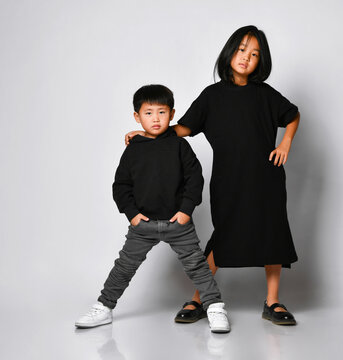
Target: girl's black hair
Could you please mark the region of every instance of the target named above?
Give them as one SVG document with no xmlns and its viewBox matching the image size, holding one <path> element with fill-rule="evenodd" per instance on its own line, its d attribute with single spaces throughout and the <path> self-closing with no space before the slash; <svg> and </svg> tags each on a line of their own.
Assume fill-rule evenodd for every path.
<svg viewBox="0 0 343 360">
<path fill-rule="evenodd" d="M 266 80 L 271 73 L 272 65 L 271 55 L 266 37 L 263 31 L 252 25 L 248 25 L 240 28 L 233 33 L 228 40 L 222 50 L 216 62 L 213 73 L 214 79 L 216 72 L 223 81 L 234 83 L 232 69 L 230 64 L 233 56 L 245 35 L 248 35 L 248 41 L 252 36 L 256 37 L 260 47 L 259 62 L 254 72 L 249 75 L 248 80 L 249 81 L 260 83 Z"/>
<path fill-rule="evenodd" d="M 174 107 L 174 100 L 173 93 L 170 89 L 163 85 L 155 84 L 151 85 L 146 85 L 138 89 L 135 93 L 133 97 L 133 102 L 134 110 L 138 113 L 143 103 L 155 104 L 168 105 L 171 111 Z"/>
</svg>

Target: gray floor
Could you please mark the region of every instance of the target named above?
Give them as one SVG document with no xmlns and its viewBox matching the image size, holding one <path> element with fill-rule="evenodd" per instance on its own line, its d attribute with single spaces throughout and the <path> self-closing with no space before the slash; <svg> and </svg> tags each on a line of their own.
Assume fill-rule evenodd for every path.
<svg viewBox="0 0 343 360">
<path fill-rule="evenodd" d="M 50 309 L 47 304 L 37 304 L 36 312 L 29 312 L 19 306 L 14 313 L 3 309 L 1 329 L 1 343 L 0 355 L 1 359 L 95 359 L 137 360 L 148 359 L 229 359 L 250 360 L 269 359 L 273 360 L 284 359 L 322 359 L 326 357 L 339 360 L 343 349 L 342 342 L 342 323 L 341 310 L 318 309 L 293 311 L 299 324 L 293 327 L 277 326 L 268 321 L 261 319 L 260 309 L 230 309 L 229 315 L 233 330 L 228 334 L 212 334 L 209 330 L 207 319 L 203 319 L 193 324 L 177 324 L 172 321 L 176 308 L 153 309 L 153 308 L 143 310 L 136 305 L 118 307 L 115 312 L 113 324 L 85 330 L 76 329 L 73 324 L 77 316 L 89 308 L 85 304 L 82 308 Z"/>
</svg>

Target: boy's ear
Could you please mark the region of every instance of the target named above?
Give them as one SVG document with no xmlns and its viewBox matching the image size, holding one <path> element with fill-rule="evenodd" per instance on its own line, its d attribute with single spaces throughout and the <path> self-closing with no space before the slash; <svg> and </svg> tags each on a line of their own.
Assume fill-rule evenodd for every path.
<svg viewBox="0 0 343 360">
<path fill-rule="evenodd" d="M 175 109 L 172 109 L 170 113 L 170 121 L 172 121 L 174 117 L 175 113 Z"/>
<path fill-rule="evenodd" d="M 137 123 L 140 123 L 140 118 L 138 113 L 136 112 L 133 113 L 135 119 Z"/>
</svg>

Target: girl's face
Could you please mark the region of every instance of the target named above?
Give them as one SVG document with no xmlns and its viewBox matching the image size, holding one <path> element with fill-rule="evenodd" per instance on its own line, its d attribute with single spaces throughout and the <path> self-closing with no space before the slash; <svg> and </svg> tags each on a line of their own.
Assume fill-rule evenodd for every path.
<svg viewBox="0 0 343 360">
<path fill-rule="evenodd" d="M 239 83 L 243 82 L 247 82 L 248 77 L 256 68 L 259 62 L 260 48 L 257 39 L 253 36 L 248 40 L 248 35 L 245 35 L 236 51 L 233 56 L 230 63 L 235 81 L 235 84 L 237 79 Z"/>
</svg>

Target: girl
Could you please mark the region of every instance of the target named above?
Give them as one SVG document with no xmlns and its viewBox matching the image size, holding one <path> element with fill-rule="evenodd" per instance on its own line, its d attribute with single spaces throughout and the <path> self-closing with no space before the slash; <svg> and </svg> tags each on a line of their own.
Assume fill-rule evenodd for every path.
<svg viewBox="0 0 343 360">
<path fill-rule="evenodd" d="M 218 267 L 265 267 L 267 283 L 267 294 L 263 307 L 262 317 L 280 325 L 296 325 L 295 318 L 284 305 L 279 303 L 278 293 L 280 277 L 282 267 L 290 268 L 297 258 L 287 217 L 286 200 L 285 172 L 283 166 L 286 162 L 300 119 L 298 108 L 272 87 L 264 82 L 270 75 L 272 64 L 268 43 L 265 34 L 253 25 L 237 29 L 228 40 L 217 59 L 214 70 L 222 80 L 205 88 L 177 124 L 173 126 L 178 136 L 194 136 L 203 131 L 213 150 L 213 164 L 210 185 L 210 194 L 211 214 L 214 231 L 204 251 L 213 274 L 217 271 Z M 175 322 L 193 322 L 205 316 L 197 290 L 191 302 L 187 302 L 175 318 Z M 275 149 L 275 144 L 278 127 L 287 127 L 281 142 Z M 134 135 L 145 133 L 134 130 L 126 135 L 126 145 Z"/>
</svg>

